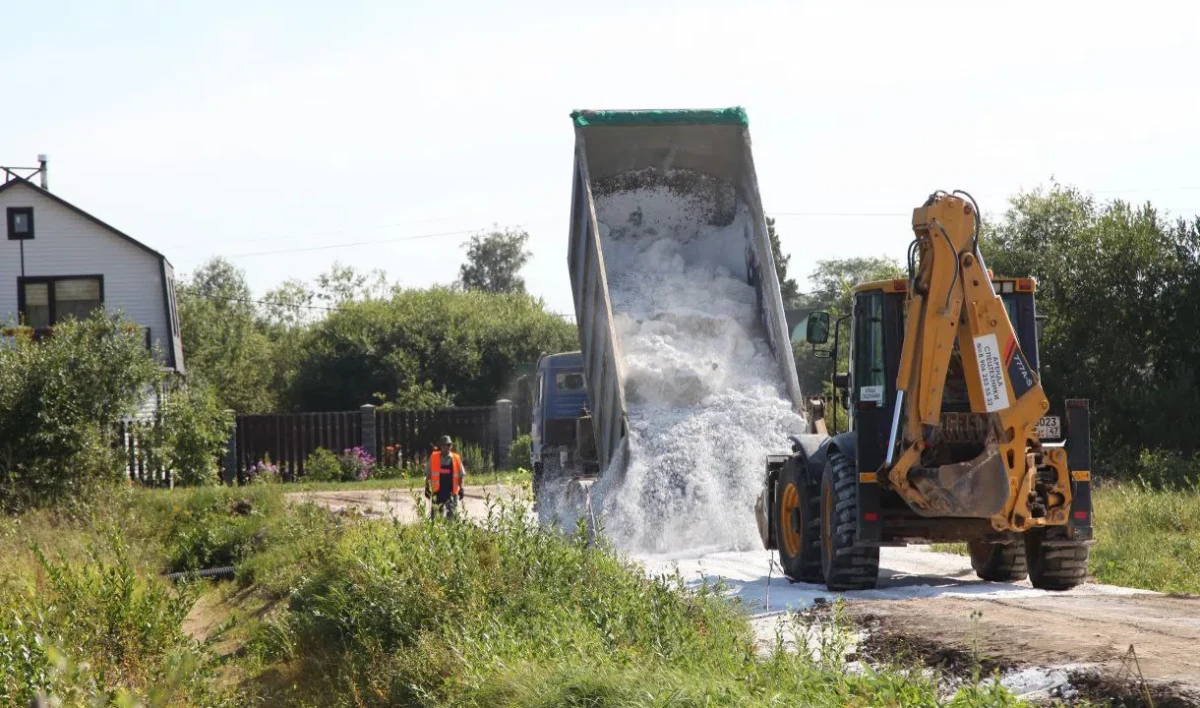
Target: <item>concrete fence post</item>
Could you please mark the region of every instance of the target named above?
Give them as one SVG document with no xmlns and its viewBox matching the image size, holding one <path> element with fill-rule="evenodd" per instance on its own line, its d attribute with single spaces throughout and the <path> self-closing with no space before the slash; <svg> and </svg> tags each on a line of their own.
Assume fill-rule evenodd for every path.
<svg viewBox="0 0 1200 708">
<path fill-rule="evenodd" d="M 378 460 L 376 441 L 376 406 L 369 404 L 365 404 L 360 407 L 361 425 L 361 439 L 360 446 L 373 458 Z"/>
<path fill-rule="evenodd" d="M 497 461 L 497 468 L 507 468 L 510 462 L 510 452 L 513 440 L 513 404 L 511 400 L 501 399 L 496 402 L 496 422 L 499 459 Z"/>
<path fill-rule="evenodd" d="M 224 460 L 223 481 L 228 484 L 232 485 L 237 481 L 238 474 L 237 425 L 237 416 L 233 410 L 226 410 L 226 413 L 230 416 L 231 424 L 228 436 L 227 448 Z"/>
</svg>

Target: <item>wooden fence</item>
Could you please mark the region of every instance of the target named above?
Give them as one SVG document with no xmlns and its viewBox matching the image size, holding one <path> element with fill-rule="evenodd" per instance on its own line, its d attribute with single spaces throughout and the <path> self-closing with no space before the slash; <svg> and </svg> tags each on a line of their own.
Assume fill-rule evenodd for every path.
<svg viewBox="0 0 1200 708">
<path fill-rule="evenodd" d="M 235 447 L 237 464 L 236 472 L 240 482 L 251 466 L 268 459 L 277 466 L 282 477 L 287 481 L 303 475 L 305 462 L 310 454 L 320 447 L 337 453 L 362 445 L 362 416 L 358 411 L 285 414 L 243 415 L 236 417 L 236 430 L 233 443 Z"/>
<path fill-rule="evenodd" d="M 496 423 L 496 406 L 482 407 L 463 407 L 422 411 L 381 411 L 376 414 L 376 448 L 381 454 L 390 447 L 399 446 L 399 455 L 387 462 L 418 462 L 427 457 L 443 434 L 466 443 L 477 445 L 494 460 L 500 457 L 499 433 Z"/>
<path fill-rule="evenodd" d="M 392 465 L 422 462 L 444 434 L 464 443 L 477 446 L 494 461 L 502 460 L 513 437 L 529 431 L 529 410 L 502 401 L 495 406 L 461 407 L 421 411 L 380 411 L 368 405 L 356 411 L 243 415 L 236 416 L 227 451 L 221 462 L 223 480 L 243 482 L 252 466 L 267 460 L 277 467 L 282 478 L 287 482 L 303 476 L 308 457 L 320 447 L 338 453 L 356 447 L 363 447 L 380 462 Z M 153 486 L 169 486 L 174 480 L 151 451 L 158 431 L 152 423 L 132 421 L 121 424 L 114 448 L 120 450 L 131 481 Z"/>
<path fill-rule="evenodd" d="M 501 406 L 461 407 L 420 411 L 380 411 L 367 405 L 358 411 L 238 416 L 232 446 L 233 469 L 227 471 L 227 479 L 235 477 L 242 482 L 250 467 L 267 459 L 277 466 L 284 481 L 303 477 L 307 458 L 320 447 L 337 453 L 356 447 L 363 447 L 381 463 L 397 465 L 425 460 L 442 435 L 448 435 L 460 442 L 477 446 L 494 461 L 502 459 L 507 445 L 521 427 L 519 411 L 507 404 L 512 412 L 507 415 L 511 432 L 507 435 L 501 435 Z"/>
<path fill-rule="evenodd" d="M 158 432 L 152 422 L 128 421 L 118 424 L 117 438 L 112 446 L 121 453 L 125 470 L 131 481 L 149 486 L 171 486 L 172 480 L 170 473 L 163 467 L 160 460 L 151 453 Z"/>
</svg>

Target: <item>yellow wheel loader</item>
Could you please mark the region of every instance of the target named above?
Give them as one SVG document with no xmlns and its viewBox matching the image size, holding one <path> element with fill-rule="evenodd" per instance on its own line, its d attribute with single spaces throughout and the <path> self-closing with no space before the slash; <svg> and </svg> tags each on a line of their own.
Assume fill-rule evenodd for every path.
<svg viewBox="0 0 1200 708">
<path fill-rule="evenodd" d="M 1084 582 L 1092 539 L 1089 412 L 1087 400 L 1066 400 L 1061 407 L 1052 406 L 1039 382 L 1035 282 L 1028 278 L 993 278 L 979 250 L 980 214 L 974 200 L 964 192 L 937 192 L 913 212 L 908 278 L 860 284 L 853 289 L 853 311 L 831 325 L 828 313 L 814 313 L 808 317 L 806 336 L 817 354 L 837 359 L 848 322 L 849 372 L 833 374 L 835 394 L 844 401 L 849 417 L 846 431 L 827 431 L 821 405 L 812 407 L 809 433 L 793 437 L 793 454 L 768 457 L 765 484 L 755 509 L 764 546 L 778 550 L 784 571 L 793 581 L 824 582 L 831 590 L 867 589 L 876 586 L 880 547 L 922 542 L 968 542 L 972 565 L 981 579 L 999 581 L 1029 580 L 1037 588 L 1063 590 Z M 817 350 L 834 331 L 832 350 Z"/>
</svg>

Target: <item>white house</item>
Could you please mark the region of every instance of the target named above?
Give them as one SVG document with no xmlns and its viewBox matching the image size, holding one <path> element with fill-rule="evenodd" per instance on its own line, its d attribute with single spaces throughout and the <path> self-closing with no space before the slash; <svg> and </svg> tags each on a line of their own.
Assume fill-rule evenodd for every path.
<svg viewBox="0 0 1200 708">
<path fill-rule="evenodd" d="M 184 363 L 176 301 L 173 267 L 163 255 L 47 190 L 44 157 L 40 168 L 28 168 L 24 177 L 18 173 L 24 168 L 1 168 L 5 181 L 0 186 L 0 212 L 6 217 L 3 227 L 6 237 L 0 244 L 0 324 L 23 324 L 36 329 L 50 327 L 69 315 L 86 316 L 100 305 L 110 312 L 119 311 L 146 330 L 147 346 L 158 351 L 164 367 L 183 374 Z M 41 174 L 41 187 L 27 178 Z"/>
</svg>

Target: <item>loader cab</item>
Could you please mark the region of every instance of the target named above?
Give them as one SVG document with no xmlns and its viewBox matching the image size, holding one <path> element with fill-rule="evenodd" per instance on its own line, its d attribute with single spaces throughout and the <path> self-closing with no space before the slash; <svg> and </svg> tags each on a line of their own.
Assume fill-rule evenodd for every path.
<svg viewBox="0 0 1200 708">
<path fill-rule="evenodd" d="M 849 341 L 849 365 L 847 374 L 835 376 L 835 392 L 846 404 L 849 420 L 837 421 L 837 432 L 855 432 L 858 439 L 858 465 L 860 470 L 875 470 L 883 463 L 893 410 L 896 377 L 905 329 L 907 279 L 896 279 L 863 283 L 854 288 L 852 311 L 834 334 L 835 350 L 845 341 Z M 1022 349 L 1035 372 L 1039 368 L 1037 318 L 1034 299 L 1035 282 L 1028 278 L 994 278 L 993 284 L 997 294 L 1001 297 Z M 947 412 L 965 412 L 970 408 L 963 368 L 958 356 L 957 349 L 952 356 L 944 390 L 943 410 Z M 839 352 L 832 353 L 836 362 Z"/>
</svg>

